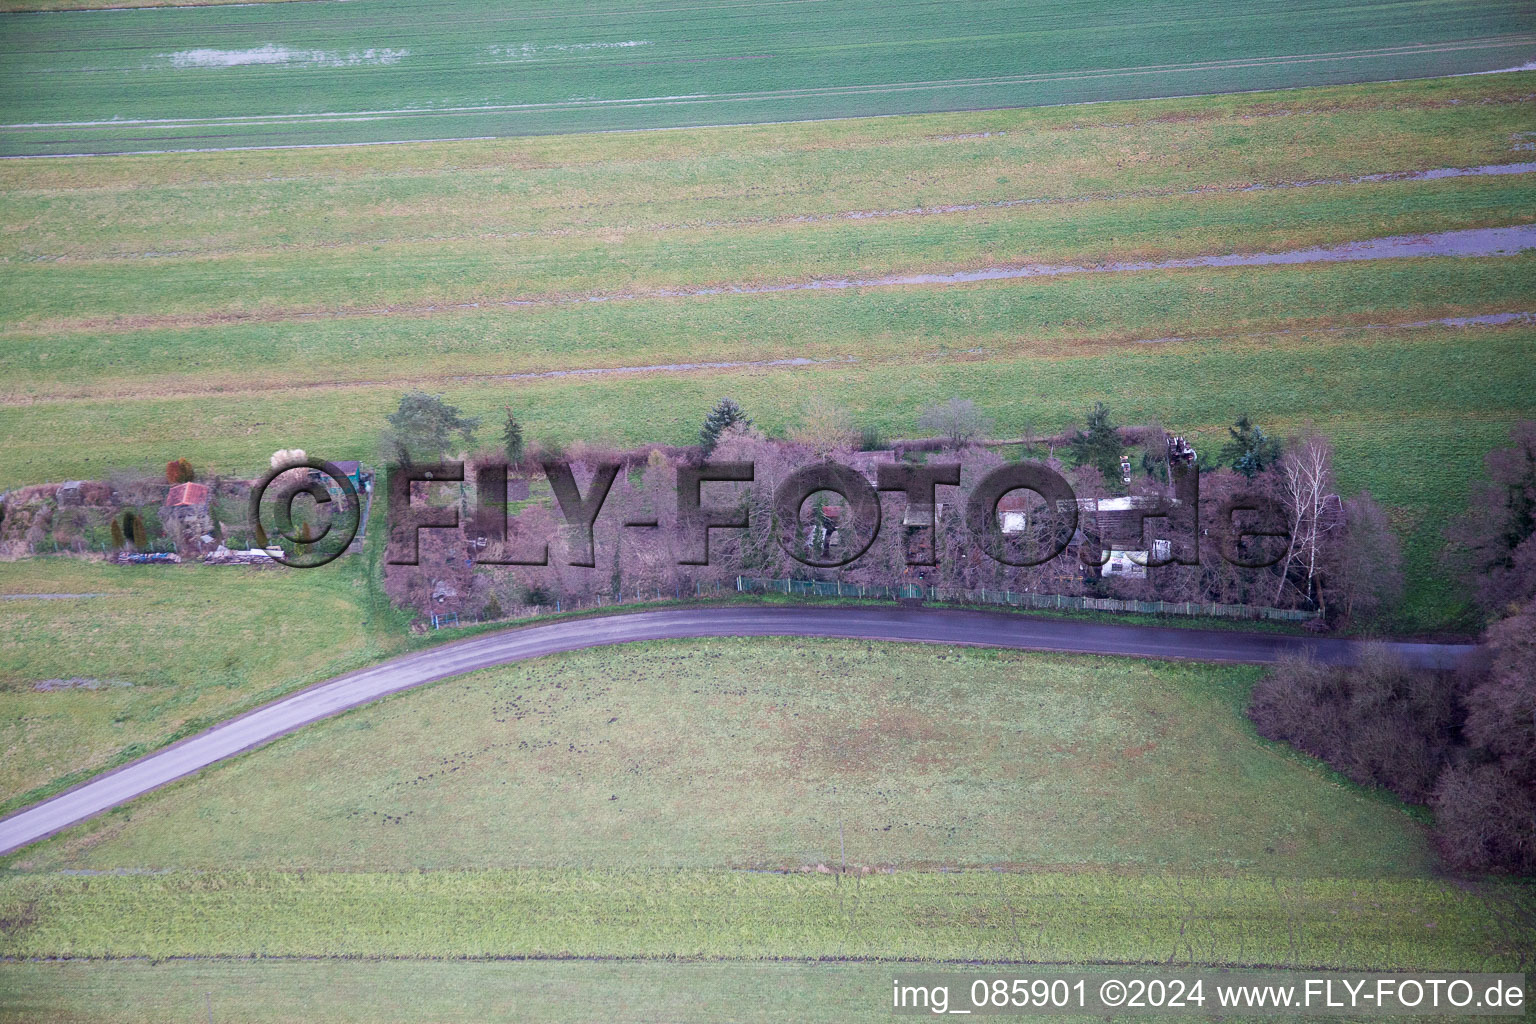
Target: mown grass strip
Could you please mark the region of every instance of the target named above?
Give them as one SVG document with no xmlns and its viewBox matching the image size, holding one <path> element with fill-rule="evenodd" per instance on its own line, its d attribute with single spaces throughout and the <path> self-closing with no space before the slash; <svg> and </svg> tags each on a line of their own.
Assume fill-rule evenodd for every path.
<svg viewBox="0 0 1536 1024">
<path fill-rule="evenodd" d="M 620 444 L 689 443 L 703 415 L 721 393 L 735 395 L 767 431 L 783 431 L 799 423 L 803 403 L 818 394 L 832 398 L 860 421 L 893 436 L 912 436 L 923 405 L 959 394 L 974 399 L 994 420 L 994 435 L 1007 438 L 1025 427 L 1051 431 L 1079 416 L 1095 399 L 1106 399 L 1122 423 L 1157 418 L 1186 432 L 1219 434 L 1242 411 L 1284 427 L 1309 419 L 1338 423 L 1344 445 L 1357 430 L 1394 438 L 1415 422 L 1464 421 L 1467 431 L 1499 433 L 1532 406 L 1531 330 L 1530 326 L 1362 331 L 1231 342 L 1222 339 L 1119 348 L 1054 359 L 917 352 L 903 365 L 833 363 L 810 367 L 517 381 L 432 382 L 469 414 L 492 414 L 512 402 L 533 438 Z M 373 456 L 380 428 L 404 388 L 387 384 L 328 389 L 323 387 L 125 401 L 40 402 L 0 408 L 0 422 L 11 442 L 0 454 L 0 481 L 6 485 L 89 476 L 115 466 L 161 462 L 191 452 L 209 471 L 260 467 L 275 448 L 301 443 L 332 458 Z M 1384 459 L 1371 479 L 1401 475 Z M 1451 475 L 1444 464 L 1436 479 Z"/>
<path fill-rule="evenodd" d="M 12 923 L 0 938 L 0 955 L 23 957 L 221 956 L 608 957 L 966 959 L 1074 962 L 1254 964 L 1363 969 L 1508 970 L 1519 955 L 1490 920 L 1488 897 L 1433 880 L 1374 881 L 1319 879 L 1279 882 L 1264 878 L 982 873 L 837 876 L 695 871 L 613 872 L 493 871 L 408 874 L 234 873 L 68 876 L 13 875 L 0 880 L 0 915 Z"/>
<path fill-rule="evenodd" d="M 1027 263 L 1075 266 L 1249 252 L 1281 252 L 1386 236 L 1527 223 L 1536 194 L 1536 183 L 1516 177 L 1382 183 L 1280 192 L 1128 201 L 1097 207 L 992 210 L 930 218 L 680 231 L 665 237 L 630 236 L 618 243 L 536 238 L 507 243 L 390 246 L 196 259 L 0 265 L 0 286 L 7 294 L 4 323 L 30 329 L 164 323 L 203 314 L 289 318 L 305 313 L 402 309 L 470 302 L 553 301 L 626 297 L 832 279 L 869 280 L 892 274 L 959 271 Z"/>
<path fill-rule="evenodd" d="M 1322 328 L 1423 322 L 1441 317 L 1536 311 L 1529 281 L 1536 270 L 1535 254 L 1505 258 L 1390 261 L 1076 276 L 945 289 L 911 288 L 580 304 L 543 309 L 447 311 L 429 315 L 310 320 L 295 323 L 229 323 L 203 327 L 0 335 L 0 401 L 29 402 L 53 398 L 143 398 L 355 382 L 443 385 L 462 378 L 580 369 L 795 358 L 905 364 L 917 357 L 985 354 L 988 359 L 1095 357 L 1137 365 L 1153 350 L 1126 343 L 1175 337 L 1214 338 L 1236 351 L 1330 343 Z M 1337 339 L 1335 344 L 1376 346 L 1370 331 Z M 1189 350 L 1163 344 L 1154 351 L 1176 362 Z M 528 381 L 484 382 L 522 390 Z M 1411 340 L 1419 332 L 1383 332 Z"/>
<path fill-rule="evenodd" d="M 1368 174 L 1502 163 L 1526 158 L 1520 135 L 1533 127 L 1528 103 L 1536 73 L 1246 95 L 1042 109 L 1020 109 L 647 134 L 616 134 L 418 146 L 225 154 L 0 163 L 6 223 L 25 227 L 0 237 L 0 255 L 17 260 L 186 256 L 427 241 L 517 239 L 531 233 L 587 237 L 890 211 L 1006 201 L 1089 202 L 1124 196 L 1341 179 Z"/>
<path fill-rule="evenodd" d="M 721 1021 L 790 1020 L 807 1024 L 890 1024 L 893 979 L 912 977 L 908 972 L 932 972 L 956 977 L 1027 978 L 1053 977 L 1062 969 L 1043 964 L 919 965 L 910 962 L 790 961 L 521 960 L 197 959 L 152 961 L 132 960 L 0 963 L 0 1021 L 34 1024 L 161 1024 L 169 1020 L 196 1020 L 211 1009 L 216 1020 L 240 1024 L 414 1024 L 425 1019 L 444 1024 L 480 1024 L 512 1013 L 550 1024 L 582 1022 L 716 1024 Z M 1128 974 L 1124 967 L 1073 966 L 1069 971 L 1089 975 L 1089 986 Z M 1078 1024 L 1101 1019 L 1052 1014 L 1058 1024 Z M 1250 1019 L 1223 1013 L 1221 1020 L 1241 1022 Z"/>
</svg>

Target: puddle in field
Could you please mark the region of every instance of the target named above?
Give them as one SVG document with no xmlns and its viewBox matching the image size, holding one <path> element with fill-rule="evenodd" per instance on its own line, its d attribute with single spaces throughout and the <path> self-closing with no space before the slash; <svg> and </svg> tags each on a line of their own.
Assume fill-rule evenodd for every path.
<svg viewBox="0 0 1536 1024">
<path fill-rule="evenodd" d="M 1318 179 L 1267 185 L 1259 184 L 1246 187 L 1243 191 L 1258 191 L 1276 189 L 1311 187 L 1342 184 L 1437 180 L 1450 178 L 1467 177 L 1515 175 L 1536 172 L 1536 162 L 1517 162 L 1459 168 L 1441 168 L 1410 172 L 1388 172 L 1337 179 Z"/>
<path fill-rule="evenodd" d="M 797 357 L 773 360 L 681 363 L 573 369 L 493 375 L 474 375 L 451 378 L 457 381 L 484 380 L 525 380 L 620 374 L 633 374 L 657 372 L 677 372 L 718 369 L 793 367 L 838 363 L 853 363 L 858 361 L 852 357 L 821 359 Z"/>
<path fill-rule="evenodd" d="M 1500 176 L 1529 173 L 1536 170 L 1536 162 L 1519 162 L 1507 164 L 1491 165 L 1469 168 L 1456 168 L 1428 170 L 1405 175 L 1387 174 L 1362 177 L 1357 181 L 1433 180 L 1456 177 L 1471 176 Z"/>
<path fill-rule="evenodd" d="M 358 51 L 297 50 L 271 43 L 262 46 L 240 50 L 199 48 L 158 55 L 159 59 L 178 69 L 239 67 L 258 65 L 274 65 L 278 66 L 307 65 L 337 68 L 373 65 L 392 66 L 411 54 L 408 49 L 374 48 Z M 153 65 L 145 65 L 146 70 L 152 69 Z"/>
<path fill-rule="evenodd" d="M 571 53 L 582 54 L 592 51 L 599 51 L 653 46 L 652 41 L 633 40 L 618 42 L 593 42 L 562 44 L 540 44 L 526 43 L 488 46 L 486 51 L 493 57 L 502 58 L 504 63 L 532 60 L 556 54 L 562 55 Z"/>
<path fill-rule="evenodd" d="M 298 319 L 367 315 L 426 314 L 449 310 L 540 307 L 660 298 L 690 298 L 916 285 L 945 285 L 1057 276 L 1084 273 L 1110 273 L 1158 270 L 1305 264 L 1438 256 L 1467 257 L 1509 256 L 1536 247 L 1536 223 L 1516 226 L 1385 237 L 1332 246 L 1270 253 L 1228 254 L 1155 261 L 1114 262 L 1088 265 L 1023 264 L 944 273 L 892 275 L 860 279 L 829 279 L 768 285 L 735 285 L 543 299 L 509 299 L 461 303 L 369 308 L 290 315 Z"/>
<path fill-rule="evenodd" d="M 948 273 L 892 275 L 865 279 L 836 279 L 762 286 L 735 286 L 681 290 L 663 290 L 653 293 L 664 297 L 691 297 L 724 294 L 758 294 L 808 290 L 834 290 L 864 287 L 957 284 L 1086 273 L 1108 273 L 1159 270 L 1284 265 L 1440 256 L 1463 257 L 1509 256 L 1536 247 L 1536 223 L 1506 227 L 1470 229 L 1424 234 L 1392 236 L 1330 246 L 1280 252 L 1217 255 L 1154 261 L 1131 261 L 1086 265 L 1022 264 Z M 639 297 L 635 295 L 589 296 L 585 301 L 596 302 Z"/>
<path fill-rule="evenodd" d="M 1475 72 L 1463 73 L 1448 77 L 1469 77 L 1510 73 L 1536 70 L 1536 61 L 1528 61 L 1522 64 L 1506 68 Z"/>
<path fill-rule="evenodd" d="M 1414 328 L 1436 326 L 1453 326 L 1460 327 L 1490 325 L 1500 325 L 1519 322 L 1526 323 L 1536 322 L 1536 313 L 1528 312 L 1512 312 L 1510 313 L 1488 314 L 1475 316 L 1442 318 L 1435 320 L 1416 322 L 1400 325 L 1373 324 L 1368 326 L 1372 329 L 1386 329 L 1396 326 Z"/>
<path fill-rule="evenodd" d="M 1437 180 L 1454 178 L 1517 175 L 1536 172 L 1536 162 L 1521 162 L 1400 172 L 1385 172 L 1349 177 L 1325 178 L 1269 183 L 1262 182 L 1243 185 L 1214 185 L 1176 190 L 1142 190 L 1126 192 L 1015 199 L 959 204 L 942 204 L 904 209 L 868 210 L 787 218 L 792 222 L 809 222 L 843 219 L 857 220 L 909 216 L 958 213 L 1039 205 L 1060 205 L 1092 202 L 1254 192 L 1344 185 Z"/>
</svg>

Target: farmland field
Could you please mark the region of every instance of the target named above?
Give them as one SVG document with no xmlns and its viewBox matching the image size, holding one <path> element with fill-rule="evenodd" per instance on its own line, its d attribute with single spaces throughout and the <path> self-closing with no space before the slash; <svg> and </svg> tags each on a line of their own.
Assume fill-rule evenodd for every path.
<svg viewBox="0 0 1536 1024">
<path fill-rule="evenodd" d="M 211 1007 L 217 1021 L 233 1024 L 396 1024 L 424 1020 L 454 1024 L 477 1024 L 510 1017 L 562 1024 L 599 1020 L 616 1024 L 662 1021 L 701 1024 L 780 1017 L 807 1024 L 888 1023 L 888 987 L 907 965 L 840 962 L 487 961 L 237 961 L 200 959 L 195 961 L 16 964 L 0 967 L 7 995 L 0 998 L 0 1021 L 33 1024 L 104 1022 L 115 1024 L 160 1024 L 174 1020 L 195 1021 Z M 1083 1018 L 1053 1017 L 1067 1023 Z M 1114 969 L 1098 968 L 1107 977 Z"/>
<path fill-rule="evenodd" d="M 725 640 L 650 644 L 572 654 L 447 681 L 317 725 L 11 857 L 0 885 L 0 954 L 51 957 L 322 957 L 321 964 L 102 965 L 84 970 L 0 964 L 14 1015 L 33 985 L 74 987 L 123 974 L 186 1000 L 203 978 L 336 978 L 369 971 L 455 979 L 462 966 L 343 966 L 324 958 L 520 957 L 701 958 L 742 963 L 741 985 L 776 958 L 1305 964 L 1362 967 L 1493 966 L 1511 963 L 1523 939 L 1493 926 L 1487 908 L 1501 889 L 1454 886 L 1434 877 L 1422 825 L 1397 802 L 1347 784 L 1283 747 L 1258 739 L 1240 712 L 1256 670 L 830 641 Z M 849 985 L 869 991 L 859 967 L 785 966 L 823 1003 Z M 597 971 L 686 972 L 695 968 L 608 964 Z M 568 976 L 547 964 L 525 971 L 551 985 Z"/>
<path fill-rule="evenodd" d="M 407 389 L 426 388 L 483 420 L 477 445 L 493 445 L 510 407 L 533 442 L 583 447 L 694 443 L 709 406 L 728 394 L 772 437 L 790 435 L 822 400 L 886 439 L 918 436 L 920 410 L 953 397 L 974 399 L 997 441 L 1068 431 L 1101 399 L 1121 425 L 1160 423 L 1211 455 L 1243 414 L 1279 438 L 1316 427 L 1333 442 L 1339 492 L 1371 491 L 1403 543 L 1408 592 L 1399 607 L 1357 631 L 1466 636 L 1481 624 L 1439 553 L 1485 456 L 1536 410 L 1536 74 L 1536 51 L 1530 3 L 949 3 L 498 4 L 483 0 L 269 3 L 97 11 L 107 0 L 0 0 L 0 157 L 0 214 L 0 488 L 125 474 L 188 457 L 201 476 L 257 474 L 276 448 L 380 463 L 380 429 Z M 760 639 L 652 643 L 556 656 L 448 680 L 312 725 L 0 859 L 0 1021 L 129 1020 L 883 1020 L 893 962 L 1275 965 L 1369 969 L 1529 969 L 1531 888 L 1441 874 L 1422 810 L 1355 785 L 1256 733 L 1242 712 L 1259 669 L 846 642 Z M 365 553 L 314 572 L 109 564 L 57 554 L 0 564 L 0 814 L 310 683 L 434 643 L 382 594 L 378 508 Z"/>
<path fill-rule="evenodd" d="M 825 395 L 889 437 L 913 434 L 921 406 L 956 394 L 976 400 L 1002 435 L 1062 429 L 1103 398 L 1121 422 L 1162 421 L 1209 449 L 1241 413 L 1280 434 L 1314 423 L 1333 437 L 1344 492 L 1370 488 L 1408 544 L 1409 597 L 1389 626 L 1402 632 L 1466 626 L 1460 598 L 1436 562 L 1445 517 L 1459 508 L 1483 454 L 1535 408 L 1533 255 L 1446 256 L 1258 266 L 1185 266 L 1102 272 L 1105 265 L 1287 252 L 1387 236 L 1528 226 L 1535 203 L 1536 72 L 1252 95 L 669 132 L 552 137 L 400 147 L 9 162 L 1 167 L 0 302 L 0 486 L 73 478 L 190 455 L 207 470 L 251 473 L 273 449 L 297 445 L 333 458 L 372 457 L 384 415 L 410 386 L 442 392 L 476 416 L 513 404 L 536 440 L 685 444 L 719 394 L 734 394 L 769 431 L 793 428 L 807 399 Z M 824 287 L 825 283 L 1023 266 L 1078 268 L 1081 272 L 993 281 Z"/>
<path fill-rule="evenodd" d="M 775 121 L 1200 94 L 1475 72 L 1521 65 L 1536 52 L 1529 5 L 1518 0 L 1473 4 L 1454 2 L 1163 3 L 1130 10 L 1092 0 L 1058 0 L 1021 9 L 969 0 L 944 5 L 941 16 L 926 2 L 816 4 L 799 0 L 704 4 L 505 5 L 486 0 L 394 0 L 357 8 L 339 3 L 226 5 L 101 12 L 0 14 L 0 148 L 7 155 L 151 151 L 443 139 Z M 57 6 L 57 0 L 3 0 L 5 11 Z"/>
</svg>

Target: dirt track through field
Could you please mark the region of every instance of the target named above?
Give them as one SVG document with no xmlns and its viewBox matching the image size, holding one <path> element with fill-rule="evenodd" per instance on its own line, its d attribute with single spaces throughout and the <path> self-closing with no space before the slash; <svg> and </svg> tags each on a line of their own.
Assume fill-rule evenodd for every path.
<svg viewBox="0 0 1536 1024">
<path fill-rule="evenodd" d="M 405 376 L 382 379 L 283 380 L 266 377 L 219 386 L 199 386 L 180 381 L 171 389 L 178 398 L 289 391 L 301 389 L 330 390 L 428 385 L 449 381 L 460 384 L 674 374 L 687 374 L 726 370 L 755 369 L 787 370 L 818 366 L 880 363 L 882 359 L 848 356 L 811 359 L 804 357 L 742 361 L 696 362 L 573 368 L 512 373 L 455 374 L 450 376 Z M 1446 317 L 1400 323 L 1368 323 L 1344 326 L 1302 326 L 1291 329 L 1216 335 L 1167 336 L 1123 341 L 1111 339 L 1108 344 L 1152 345 L 1288 337 L 1313 334 L 1336 335 L 1367 331 L 1410 331 L 1444 327 L 1464 329 L 1536 324 L 1536 311 L 1518 311 Z M 72 391 L 22 397 L 0 393 L 0 407 L 72 401 L 153 399 L 169 393 L 164 383 L 152 382 L 138 386 L 118 380 L 99 386 L 84 386 Z M 898 356 L 900 362 L 910 363 L 914 357 L 909 353 Z M 942 353 L 931 353 L 920 358 L 939 359 Z M 963 355 L 996 354 L 978 350 Z"/>
<path fill-rule="evenodd" d="M 400 315 L 421 316 L 442 312 L 494 308 L 545 308 L 572 304 L 657 299 L 691 299 L 725 295 L 761 295 L 793 292 L 922 286 L 937 287 L 1097 273 L 1130 273 L 1207 268 L 1255 267 L 1415 258 L 1490 258 L 1516 255 L 1536 248 L 1536 223 L 1384 237 L 1331 246 L 1276 252 L 1232 253 L 1163 260 L 1112 262 L 1093 264 L 1046 264 L 1028 263 L 946 272 L 897 274 L 870 278 L 833 278 L 759 285 L 734 284 L 536 298 L 502 298 L 456 303 L 343 308 L 321 311 L 298 309 L 232 313 L 215 311 L 201 313 L 104 318 L 58 319 L 27 327 L 27 334 L 51 330 L 128 330 L 210 326 L 219 324 Z"/>
<path fill-rule="evenodd" d="M 1368 184 L 1440 180 L 1467 177 L 1499 177 L 1536 174 L 1536 160 L 1509 163 L 1375 173 L 1355 176 L 1288 181 L 1209 185 L 1190 188 L 1143 189 L 1120 192 L 1018 198 L 885 209 L 841 210 L 836 212 L 743 217 L 724 220 L 684 220 L 646 224 L 628 230 L 653 234 L 682 231 L 926 217 L 1006 209 L 1106 203 L 1167 198 L 1200 197 Z M 530 231 L 442 233 L 420 238 L 379 238 L 342 241 L 320 241 L 304 244 L 304 250 L 352 249 L 362 245 L 503 241 L 531 238 L 565 238 L 608 234 L 614 227 L 600 224 L 588 229 L 564 227 Z M 224 246 L 188 250 L 120 251 L 99 255 L 29 253 L 26 262 L 67 261 L 74 263 L 95 263 L 269 253 L 277 250 L 261 246 Z"/>
</svg>

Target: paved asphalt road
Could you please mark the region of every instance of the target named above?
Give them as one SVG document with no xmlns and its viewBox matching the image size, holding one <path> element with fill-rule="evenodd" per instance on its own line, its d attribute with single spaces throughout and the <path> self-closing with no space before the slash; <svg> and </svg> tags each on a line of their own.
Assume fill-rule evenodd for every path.
<svg viewBox="0 0 1536 1024">
<path fill-rule="evenodd" d="M 1358 656 L 1361 644 L 1347 640 L 1274 634 L 1104 624 L 1029 617 L 1005 613 L 894 607 L 828 607 L 726 607 L 677 609 L 585 618 L 492 633 L 412 654 L 321 683 L 212 728 L 0 821 L 0 853 L 9 852 L 226 758 L 264 744 L 292 730 L 402 690 L 479 669 L 563 651 L 641 640 L 697 637 L 782 635 L 987 646 L 1020 649 L 1264 664 L 1304 650 L 1328 662 L 1346 662 Z M 1415 665 L 1451 665 L 1472 649 L 1466 646 L 1395 643 L 1388 645 Z"/>
</svg>

